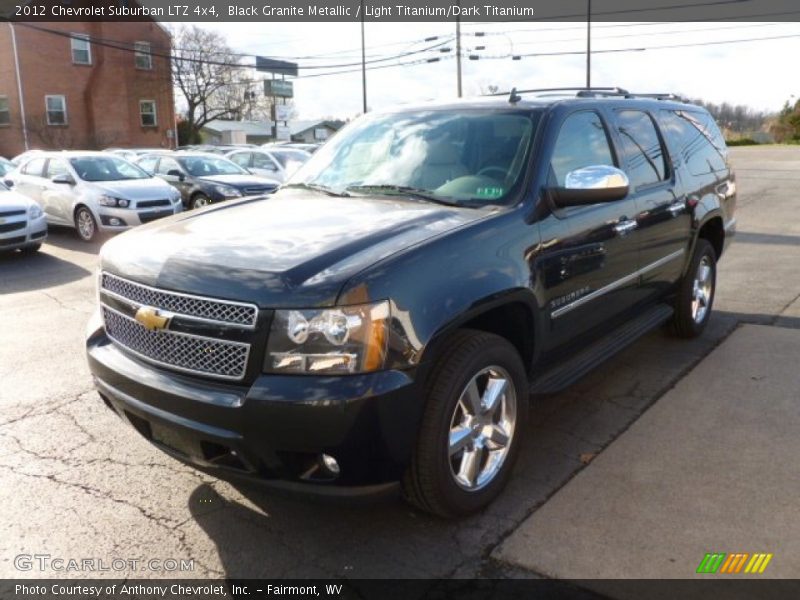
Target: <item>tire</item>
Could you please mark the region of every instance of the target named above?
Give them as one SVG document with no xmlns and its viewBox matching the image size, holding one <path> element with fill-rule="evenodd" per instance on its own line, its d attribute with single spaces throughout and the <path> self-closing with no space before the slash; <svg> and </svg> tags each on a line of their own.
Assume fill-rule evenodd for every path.
<svg viewBox="0 0 800 600">
<path fill-rule="evenodd" d="M 706 239 L 698 239 L 696 244 L 695 251 L 688 269 L 680 282 L 674 306 L 675 311 L 672 321 L 673 331 L 678 337 L 690 339 L 701 335 L 706 327 L 712 311 L 716 285 L 716 254 L 714 249 Z"/>
<path fill-rule="evenodd" d="M 76 229 L 79 236 L 84 242 L 91 242 L 96 240 L 98 236 L 98 230 L 96 221 L 90 210 L 86 206 L 81 206 L 76 209 L 74 217 Z"/>
<path fill-rule="evenodd" d="M 198 209 L 210 205 L 211 201 L 209 197 L 202 193 L 198 193 L 191 198 L 190 205 L 190 209 Z"/>
<path fill-rule="evenodd" d="M 510 343 L 497 335 L 471 330 L 460 330 L 449 340 L 448 348 L 436 362 L 425 389 L 426 405 L 411 463 L 406 472 L 402 483 L 405 498 L 420 509 L 447 518 L 469 515 L 485 507 L 496 497 L 507 483 L 517 456 L 527 419 L 528 398 L 526 373 L 520 355 Z M 485 411 L 485 404 L 478 402 L 479 410 L 465 410 L 476 405 L 469 402 L 468 388 L 477 391 L 482 401 L 492 396 L 486 393 L 488 379 L 493 379 L 492 387 L 497 391 L 500 379 L 506 382 L 505 393 L 493 395 L 498 398 L 494 411 Z M 501 442 L 503 431 L 508 439 L 503 447 L 490 436 L 496 436 Z M 471 413 L 484 413 L 476 418 Z M 472 389 L 472 381 L 478 386 Z"/>
<path fill-rule="evenodd" d="M 36 244 L 28 246 L 20 250 L 24 254 L 34 254 L 40 250 L 42 246 L 41 242 Z"/>
</svg>

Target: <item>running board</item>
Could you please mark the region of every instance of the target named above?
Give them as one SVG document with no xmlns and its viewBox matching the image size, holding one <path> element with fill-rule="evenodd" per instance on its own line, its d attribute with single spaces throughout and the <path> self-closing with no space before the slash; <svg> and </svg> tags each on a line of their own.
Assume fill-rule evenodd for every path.
<svg viewBox="0 0 800 600">
<path fill-rule="evenodd" d="M 573 384 L 601 364 L 670 318 L 674 312 L 671 306 L 664 304 L 658 304 L 643 314 L 633 319 L 578 353 L 568 360 L 553 367 L 543 373 L 532 382 L 529 391 L 533 395 L 553 394 L 561 391 Z"/>
</svg>

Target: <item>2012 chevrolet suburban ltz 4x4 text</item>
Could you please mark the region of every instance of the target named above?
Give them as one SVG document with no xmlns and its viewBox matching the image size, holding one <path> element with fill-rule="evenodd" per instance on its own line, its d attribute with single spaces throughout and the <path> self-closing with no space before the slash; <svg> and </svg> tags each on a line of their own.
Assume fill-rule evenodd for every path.
<svg viewBox="0 0 800 600">
<path fill-rule="evenodd" d="M 226 478 L 240 476 L 281 486 L 334 494 L 376 493 L 400 484 L 408 500 L 437 515 L 463 515 L 484 507 L 505 485 L 526 430 L 529 397 L 560 390 L 640 335 L 670 319 L 677 336 L 693 337 L 705 330 L 713 304 L 717 263 L 734 232 L 735 185 L 722 135 L 706 110 L 670 98 L 593 89 L 574 92 L 524 94 L 371 113 L 349 124 L 313 156 L 277 194 L 262 198 L 245 198 L 151 223 L 109 241 L 102 250 L 98 310 L 88 330 L 88 359 L 103 401 L 149 440 L 171 455 Z"/>
</svg>

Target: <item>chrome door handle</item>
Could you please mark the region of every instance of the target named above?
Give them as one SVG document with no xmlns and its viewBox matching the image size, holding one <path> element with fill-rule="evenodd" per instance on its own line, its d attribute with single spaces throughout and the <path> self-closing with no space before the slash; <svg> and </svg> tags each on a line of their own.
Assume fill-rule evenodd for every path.
<svg viewBox="0 0 800 600">
<path fill-rule="evenodd" d="M 685 203 L 681 201 L 668 205 L 667 209 L 672 215 L 674 217 L 678 215 L 679 213 L 683 212 L 686 207 Z"/>
<path fill-rule="evenodd" d="M 614 231 L 620 236 L 624 236 L 631 232 L 638 227 L 637 221 L 633 220 L 624 220 L 617 223 L 614 227 Z"/>
</svg>

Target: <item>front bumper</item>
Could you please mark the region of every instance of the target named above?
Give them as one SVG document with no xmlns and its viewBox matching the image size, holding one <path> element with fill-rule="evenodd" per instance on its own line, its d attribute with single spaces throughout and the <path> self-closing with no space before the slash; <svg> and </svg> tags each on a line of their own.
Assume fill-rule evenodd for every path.
<svg viewBox="0 0 800 600">
<path fill-rule="evenodd" d="M 26 214 L 17 218 L 8 219 L 6 223 L 10 225 L 18 222 L 21 228 L 0 232 L 0 250 L 4 251 L 18 249 L 22 249 L 35 246 L 44 242 L 47 237 L 47 223 L 44 215 L 38 218 L 29 220 Z"/>
<path fill-rule="evenodd" d="M 260 375 L 249 386 L 222 384 L 184 375 L 149 365 L 118 349 L 95 323 L 87 338 L 88 361 L 99 393 L 107 405 L 152 443 L 169 454 L 224 479 L 243 478 L 280 487 L 330 495 L 376 495 L 395 486 L 410 458 L 422 406 L 412 373 L 389 371 L 341 377 L 288 376 Z M 320 457 L 323 453 L 335 458 L 341 470 L 337 477 L 324 468 Z"/>
<path fill-rule="evenodd" d="M 148 208 L 118 208 L 103 206 L 98 207 L 96 217 L 98 228 L 105 232 L 120 232 L 142 224 L 148 223 L 158 219 L 176 214 L 184 210 L 180 200 L 167 206 Z"/>
</svg>

